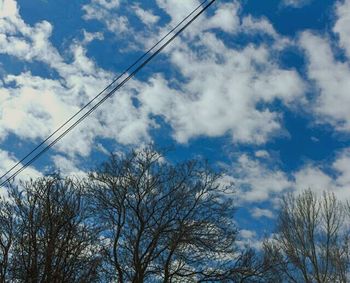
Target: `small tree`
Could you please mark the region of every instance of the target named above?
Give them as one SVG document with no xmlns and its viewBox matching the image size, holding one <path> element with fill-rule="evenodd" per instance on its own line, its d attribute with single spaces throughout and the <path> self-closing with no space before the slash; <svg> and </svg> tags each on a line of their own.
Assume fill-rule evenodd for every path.
<svg viewBox="0 0 350 283">
<path fill-rule="evenodd" d="M 325 192 L 321 198 L 318 198 L 310 189 L 297 196 L 290 194 L 283 199 L 276 234 L 273 241 L 271 241 L 267 244 L 272 252 L 279 254 L 279 258 L 276 271 L 281 273 L 287 281 L 294 282 L 347 282 L 347 276 L 349 260 L 348 259 L 348 232 L 345 228 L 344 221 L 345 214 L 344 207 L 335 197 L 333 193 Z"/>
<path fill-rule="evenodd" d="M 214 173 L 204 164 L 194 161 L 188 162 L 174 166 L 165 162 L 162 156 L 150 148 L 134 152 L 121 159 L 113 155 L 98 171 L 90 174 L 88 185 L 92 201 L 92 207 L 96 215 L 97 221 L 104 225 L 105 251 L 106 257 L 114 268 L 118 282 L 177 282 L 219 280 L 223 280 L 232 266 L 232 259 L 234 255 L 234 245 L 236 230 L 233 219 L 233 206 L 231 200 L 225 197 L 225 188 L 219 184 L 219 175 Z"/>
<path fill-rule="evenodd" d="M 67 178 L 63 179 L 56 175 L 37 179 L 36 181 L 22 182 L 20 186 L 10 186 L 6 206 L 10 208 L 13 217 L 8 217 L 6 231 L 12 231 L 12 244 L 9 251 L 8 264 L 9 272 L 6 276 L 6 281 L 33 282 L 95 282 L 98 278 L 98 271 L 100 259 L 96 252 L 97 233 L 89 219 L 87 212 L 86 205 L 79 182 Z"/>
</svg>

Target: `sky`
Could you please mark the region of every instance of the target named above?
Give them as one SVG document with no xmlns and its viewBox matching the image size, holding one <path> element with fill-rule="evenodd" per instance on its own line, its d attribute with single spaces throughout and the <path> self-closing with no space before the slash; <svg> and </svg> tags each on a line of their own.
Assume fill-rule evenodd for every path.
<svg viewBox="0 0 350 283">
<path fill-rule="evenodd" d="M 213 167 L 224 171 L 223 184 L 232 184 L 237 208 L 236 217 L 243 238 L 256 243 L 273 229 L 281 197 L 288 192 L 299 192 L 308 188 L 321 194 L 323 190 L 331 190 L 342 200 L 350 197 L 350 0 L 217 0 L 206 12 L 126 85 L 43 156 L 17 177 L 24 179 L 58 170 L 64 174 L 82 174 L 107 158 L 110 152 L 122 152 L 152 143 L 158 148 L 173 147 L 167 158 L 174 162 L 195 158 L 206 158 Z M 138 1 L 114 0 L 0 0 L 0 174 L 4 173 L 98 93 L 199 4 L 197 0 L 160 0 Z"/>
</svg>

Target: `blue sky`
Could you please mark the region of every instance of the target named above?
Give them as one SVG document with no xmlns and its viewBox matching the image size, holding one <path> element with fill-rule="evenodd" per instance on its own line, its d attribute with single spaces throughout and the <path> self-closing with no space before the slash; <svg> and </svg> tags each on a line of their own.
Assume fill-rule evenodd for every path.
<svg viewBox="0 0 350 283">
<path fill-rule="evenodd" d="M 109 152 L 119 152 L 151 142 L 160 147 L 173 146 L 168 158 L 174 161 L 200 157 L 208 159 L 213 166 L 226 170 L 222 182 L 233 183 L 238 207 L 237 220 L 242 229 L 244 238 L 255 240 L 273 227 L 279 200 L 288 191 L 298 192 L 309 187 L 315 191 L 332 190 L 341 198 L 349 198 L 350 192 L 350 0 L 287 0 L 253 1 L 217 0 L 213 6 L 119 92 L 31 167 L 19 176 L 25 178 L 58 169 L 65 174 L 81 174 L 106 158 Z M 200 3 L 194 0 L 152 0 L 148 1 L 96 0 L 57 1 L 47 0 L 0 0 L 0 173 L 3 173 L 100 91 L 116 76 L 194 8 Z"/>
</svg>

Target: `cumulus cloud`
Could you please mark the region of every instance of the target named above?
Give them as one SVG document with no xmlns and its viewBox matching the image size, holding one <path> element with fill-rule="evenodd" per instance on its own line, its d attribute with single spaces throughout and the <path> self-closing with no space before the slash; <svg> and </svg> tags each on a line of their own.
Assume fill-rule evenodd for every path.
<svg viewBox="0 0 350 283">
<path fill-rule="evenodd" d="M 320 195 L 325 191 L 329 191 L 334 192 L 339 199 L 343 200 L 350 199 L 350 148 L 345 148 L 335 154 L 334 160 L 330 164 L 322 163 L 315 164 L 311 161 L 306 163 L 299 169 L 293 172 L 285 172 L 277 166 L 278 162 L 273 160 L 267 162 L 256 156 L 250 156 L 246 154 L 241 154 L 229 165 L 225 167 L 227 174 L 223 179 L 224 184 L 233 184 L 234 188 L 235 194 L 240 205 L 268 202 L 272 204 L 272 210 L 253 207 L 249 210 L 254 218 L 264 217 L 273 218 L 273 209 L 278 207 L 279 199 L 287 192 L 301 193 L 303 190 L 310 189 Z"/>
<path fill-rule="evenodd" d="M 179 22 L 189 14 L 194 8 L 198 6 L 200 2 L 197 0 L 182 1 L 168 0 L 156 0 L 158 6 L 166 12 L 166 13 L 170 15 L 172 23 L 177 23 Z"/>
<path fill-rule="evenodd" d="M 142 22 L 148 26 L 154 25 L 155 24 L 159 21 L 160 17 L 156 15 L 153 14 L 152 11 L 147 10 L 143 9 L 138 5 L 133 6 L 135 13 L 139 18 Z"/>
<path fill-rule="evenodd" d="M 300 8 L 310 3 L 311 2 L 313 1 L 311 0 L 282 0 L 282 4 L 285 6 L 296 8 Z"/>
<path fill-rule="evenodd" d="M 12 167 L 18 162 L 18 160 L 8 152 L 0 149 L 0 161 L 1 159 L 0 166 L 0 177 L 4 174 Z M 38 171 L 32 167 L 28 167 L 21 175 L 21 180 L 26 180 L 32 178 L 36 178 L 42 176 L 42 174 Z M 7 179 L 10 175 L 6 175 L 3 179 L 0 180 L 1 183 Z M 3 187 L 1 188 L 0 189 L 0 194 L 1 196 L 4 192 L 4 187 Z M 21 164 L 20 165 L 15 168 L 20 168 Z M 15 183 L 19 180 L 15 179 Z"/>
<path fill-rule="evenodd" d="M 214 30 L 219 29 L 227 33 L 251 33 L 262 32 L 275 39 L 277 45 L 285 41 L 276 32 L 271 24 L 265 19 L 256 19 L 251 16 L 245 16 L 242 21 L 239 14 L 240 8 L 239 2 L 235 1 L 231 3 L 217 4 L 213 15 L 201 17 L 193 23 L 183 38 L 176 40 L 166 51 L 171 64 L 178 69 L 188 83 L 177 81 L 175 90 L 171 85 L 177 78 L 167 81 L 162 75 L 156 74 L 146 83 L 140 84 L 138 98 L 140 105 L 137 110 L 142 113 L 143 119 L 137 119 L 141 123 L 135 129 L 146 129 L 145 126 L 156 126 L 148 117 L 156 115 L 161 117 L 172 127 L 175 140 L 181 143 L 187 143 L 190 139 L 202 136 L 216 137 L 229 134 L 234 142 L 253 143 L 264 143 L 272 136 L 281 132 L 281 114 L 268 108 L 258 109 L 257 105 L 264 104 L 268 105 L 278 100 L 288 105 L 297 99 L 301 99 L 305 90 L 303 81 L 295 70 L 281 68 L 273 58 L 276 48 L 262 44 L 256 45 L 248 45 L 243 48 L 235 49 L 227 47 L 223 41 L 215 36 Z M 157 5 L 171 17 L 170 26 L 173 26 L 184 18 L 195 7 L 199 5 L 199 1 L 188 1 L 184 3 L 172 0 L 157 0 Z M 166 32 L 166 27 L 161 27 L 148 36 L 153 39 Z M 145 16 L 144 11 L 137 6 L 136 13 L 140 17 Z M 97 4 L 93 0 L 88 6 L 84 6 L 84 10 Z M 146 42 L 156 41 L 150 39 Z"/>
<path fill-rule="evenodd" d="M 350 0 L 343 0 L 345 1 L 338 2 L 336 6 L 336 12 L 337 20 L 333 29 L 333 31 L 339 35 L 340 43 L 340 45 L 346 52 L 348 59 L 350 59 Z"/>
<path fill-rule="evenodd" d="M 32 75 L 29 71 L 21 73 L 17 75 L 5 74 L 4 84 L 0 85 L 1 101 L 2 106 L 0 112 L 0 138 L 4 139 L 9 133 L 13 133 L 20 138 L 36 140 L 45 138 L 92 98 L 110 82 L 112 74 L 99 68 L 94 61 L 87 57 L 85 45 L 96 39 L 103 39 L 102 33 L 90 33 L 85 30 L 83 42 L 73 41 L 68 51 L 72 54 L 72 61 L 67 63 L 50 41 L 52 26 L 47 22 L 40 22 L 33 26 L 26 24 L 19 15 L 15 0 L 6 0 L 4 4 L 9 10 L 1 15 L 0 46 L 0 53 L 15 57 L 28 62 L 37 61 L 46 65 L 58 73 L 58 78 L 50 79 Z M 58 150 L 69 152 L 74 155 L 76 153 L 86 156 L 90 153 L 94 138 L 98 135 L 108 138 L 113 138 L 124 144 L 137 143 L 143 138 L 147 139 L 148 120 L 138 113 L 132 102 L 132 95 L 128 96 L 130 91 L 126 90 L 117 97 L 112 98 L 103 110 L 87 123 L 82 124 L 56 146 Z M 96 3 L 106 8 L 112 8 L 107 5 L 117 6 L 117 2 L 96 1 Z"/>
<path fill-rule="evenodd" d="M 11 132 L 23 138 L 29 138 L 33 139 L 39 137 L 43 137 L 49 134 L 50 130 L 62 123 L 72 109 L 66 108 L 66 104 L 52 91 L 62 91 L 60 84 L 56 81 L 33 76 L 28 72 L 17 76 L 9 75 L 5 78 L 5 82 L 14 84 L 14 87 L 2 88 L 2 106 L 0 112 L 0 127 L 3 132 Z M 61 115 L 53 115 L 58 112 Z"/>
<path fill-rule="evenodd" d="M 154 77 L 140 95 L 140 100 L 144 107 L 148 107 L 150 112 L 160 115 L 171 125 L 174 131 L 174 138 L 179 142 L 186 142 L 192 138 L 204 135 L 214 137 L 230 134 L 234 142 L 255 143 L 262 143 L 281 130 L 279 113 L 272 111 L 268 108 L 258 109 L 257 104 L 262 103 L 270 104 L 278 99 L 287 105 L 298 97 L 302 96 L 304 89 L 303 82 L 294 70 L 282 69 L 270 59 L 270 49 L 266 46 L 257 46 L 250 45 L 238 51 L 225 46 L 223 42 L 210 33 L 206 33 L 197 40 L 197 45 L 200 45 L 201 52 L 197 53 L 184 43 L 170 53 L 172 62 L 186 79 L 187 83 L 181 83 L 181 91 L 171 88 L 168 83 L 160 76 Z"/>
<path fill-rule="evenodd" d="M 258 250 L 262 249 L 263 245 L 263 239 L 259 238 L 259 237 L 256 231 L 245 229 L 241 229 L 240 231 L 239 229 L 238 237 L 236 241 L 236 245 L 237 244 L 239 248 L 246 248 L 247 246 L 250 247 L 254 248 L 257 250 Z"/>
<path fill-rule="evenodd" d="M 273 219 L 274 217 L 275 219 L 275 215 L 272 210 L 268 209 L 264 209 L 256 207 L 255 207 L 251 209 L 251 215 L 255 218 L 259 218 L 264 217 Z"/>
<path fill-rule="evenodd" d="M 183 143 L 201 136 L 217 137 L 229 134 L 233 142 L 262 144 L 282 130 L 280 111 L 268 107 L 278 100 L 287 107 L 303 97 L 305 86 L 296 70 L 281 67 L 275 57 L 278 43 L 283 40 L 266 19 L 256 19 L 251 16 L 240 17 L 240 6 L 236 0 L 228 4 L 219 4 L 215 9 L 213 15 L 204 16 L 190 28 L 188 33 L 168 47 L 164 59 L 182 76 L 166 79 L 164 75 L 156 74 L 146 81 L 133 80 L 105 105 L 88 120 L 63 139 L 57 146 L 58 151 L 87 156 L 96 137 L 109 138 L 124 144 L 137 144 L 151 139 L 149 134 L 150 130 L 158 127 L 155 116 L 161 117 L 172 127 L 174 140 Z M 22 138 L 39 139 L 44 137 L 89 100 L 110 81 L 112 74 L 100 68 L 87 55 L 86 45 L 94 39 L 104 39 L 101 33 L 93 34 L 85 31 L 83 42 L 73 41 L 68 51 L 73 57 L 69 63 L 49 41 L 54 26 L 44 20 L 32 26 L 25 23 L 20 16 L 15 0 L 6 0 L 7 5 L 13 7 L 1 17 L 0 34 L 0 53 L 30 62 L 38 61 L 56 71 L 59 77 L 52 79 L 35 76 L 28 72 L 5 76 L 5 83 L 0 89 L 2 102 L 6 104 L 8 110 L 0 110 L 0 133 L 3 138 L 11 132 Z M 106 17 L 119 9 L 119 1 L 94 0 L 83 6 L 86 20 L 95 19 L 106 23 L 112 31 L 114 23 L 107 23 L 105 19 L 120 21 L 119 17 Z M 251 34 L 262 31 L 276 41 L 276 46 L 267 44 L 263 41 L 258 44 L 249 44 L 236 48 L 228 46 L 223 40 L 214 34 L 217 29 L 230 34 L 246 33 Z M 171 0 L 157 0 L 158 6 L 169 14 L 172 22 L 177 22 L 197 5 L 198 1 L 186 1 L 186 4 Z M 269 195 L 269 185 L 273 187 L 272 191 L 277 191 L 277 183 L 281 182 L 284 189 L 289 182 L 282 182 L 283 177 L 281 173 L 272 175 L 276 183 L 267 185 L 259 197 L 253 189 L 251 199 L 262 199 Z M 148 22 L 157 20 L 149 15 L 139 11 L 138 15 Z M 240 162 L 250 170 L 255 165 L 243 157 Z M 118 27 L 115 31 L 122 32 L 124 28 Z M 3 112 L 12 110 L 11 114 Z M 129 23 L 125 17 L 124 22 Z"/>
<path fill-rule="evenodd" d="M 107 9 L 111 9 L 119 7 L 120 3 L 120 1 L 118 0 L 92 0 L 92 4 L 98 5 Z"/>
<path fill-rule="evenodd" d="M 265 150 L 259 150 L 255 152 L 255 156 L 261 158 L 268 158 L 270 157 L 269 153 Z"/>
<path fill-rule="evenodd" d="M 140 92 L 139 99 L 144 110 L 162 117 L 172 126 L 174 139 L 179 142 L 186 143 L 192 138 L 203 136 L 216 137 L 229 134 L 234 142 L 253 143 L 263 143 L 281 130 L 280 113 L 271 110 L 267 107 L 263 109 L 258 109 L 257 105 L 262 103 L 267 105 L 278 100 L 288 105 L 297 99 L 301 100 L 305 89 L 304 83 L 295 70 L 281 68 L 273 57 L 278 48 L 262 44 L 256 45 L 248 45 L 242 48 L 236 49 L 226 46 L 223 40 L 218 38 L 212 30 L 219 29 L 228 33 L 254 33 L 262 31 L 276 40 L 276 46 L 284 40 L 276 32 L 271 24 L 265 19 L 258 19 L 248 16 L 241 21 L 239 14 L 240 6 L 236 0 L 232 3 L 218 4 L 213 16 L 204 16 L 192 24 L 185 36 L 173 43 L 166 51 L 173 66 L 177 68 L 187 82 L 177 81 L 175 89 L 170 86 L 177 78 L 168 81 L 160 75 L 155 75 Z M 158 6 L 171 16 L 171 23 L 175 24 L 197 5 L 197 1 L 188 1 L 185 6 L 174 0 L 157 0 Z"/>
<path fill-rule="evenodd" d="M 216 2 L 210 9 L 214 12 L 203 14 L 192 23 L 189 29 L 184 31 L 182 37 L 188 40 L 196 40 L 197 36 L 208 31 L 215 34 L 216 31 L 222 31 L 231 36 L 236 36 L 240 34 L 245 34 L 271 37 L 273 39 L 273 46 L 282 48 L 291 43 L 289 39 L 278 34 L 271 23 L 265 17 L 256 18 L 250 15 L 243 16 L 241 12 L 242 8 L 239 2 L 235 0 L 227 3 Z M 170 28 L 175 26 L 187 16 L 193 9 L 199 5 L 199 1 L 191 1 L 181 2 L 173 0 L 156 0 L 158 6 L 170 17 L 170 21 L 163 26 L 155 25 L 148 29 L 145 36 L 145 31 L 139 32 L 136 28 L 133 33 L 138 35 L 134 39 L 139 46 L 148 48 L 158 40 L 160 35 L 166 34 Z M 171 49 L 170 45 L 167 50 Z"/>
<path fill-rule="evenodd" d="M 350 67 L 348 62 L 342 62 L 335 59 L 330 44 L 330 40 L 310 32 L 304 32 L 300 39 L 301 46 L 305 50 L 308 61 L 307 70 L 308 76 L 315 84 L 317 94 L 313 102 L 313 109 L 320 119 L 320 122 L 330 122 L 337 130 L 344 131 L 350 131 L 350 113 L 349 109 L 350 101 L 349 91 L 350 87 L 350 83 L 349 79 L 350 73 Z"/>
<path fill-rule="evenodd" d="M 333 31 L 339 38 L 339 40 L 333 40 L 330 35 L 323 35 L 308 31 L 302 32 L 299 41 L 301 47 L 305 52 L 307 60 L 307 74 L 308 78 L 315 88 L 315 96 L 310 101 L 312 110 L 315 114 L 318 123 L 330 123 L 337 131 L 350 132 L 350 113 L 348 105 L 350 105 L 350 98 L 349 94 L 350 84 L 349 78 L 350 74 L 350 15 L 350 0 L 337 1 L 335 12 L 336 19 Z M 344 50 L 346 57 L 340 60 L 338 54 L 339 48 Z"/>
<path fill-rule="evenodd" d="M 70 158 L 65 157 L 67 156 L 59 155 L 55 155 L 50 159 L 52 159 L 54 167 L 63 175 L 65 176 L 69 176 L 86 177 L 86 172 L 85 172 L 80 169 L 79 168 L 79 164 L 78 160 Z"/>
<path fill-rule="evenodd" d="M 92 33 L 88 32 L 85 30 L 83 30 L 83 33 L 84 37 L 82 42 L 85 44 L 87 44 L 95 40 L 103 40 L 104 38 L 104 36 L 102 32 L 96 32 Z"/>
<path fill-rule="evenodd" d="M 288 174 L 277 168 L 272 168 L 267 164 L 257 159 L 250 157 L 244 153 L 238 157 L 229 168 L 226 168 L 227 172 L 231 172 L 229 179 L 234 185 L 238 198 L 241 203 L 261 202 L 273 199 L 274 197 L 279 196 L 283 193 L 293 188 L 293 180 L 288 175 Z"/>
<path fill-rule="evenodd" d="M 0 3 L 0 18 L 8 17 L 12 17 L 16 15 L 17 13 L 17 8 L 16 3 L 15 1 L 11 1 L 1 0 Z"/>
<path fill-rule="evenodd" d="M 120 6 L 119 0 L 114 0 L 110 1 L 106 0 L 92 0 L 90 3 L 83 5 L 82 9 L 85 12 L 84 17 L 85 20 L 97 20 L 103 22 L 108 30 L 114 33 L 119 34 L 123 33 L 129 30 L 129 26 L 128 19 L 124 16 L 120 16 L 118 12 L 119 4 Z"/>
<path fill-rule="evenodd" d="M 233 1 L 230 3 L 216 3 L 212 9 L 215 9 L 213 15 L 207 15 L 199 18 L 191 24 L 191 28 L 186 33 L 189 35 L 194 36 L 202 32 L 214 29 L 218 29 L 231 34 L 244 33 L 256 33 L 258 32 L 269 35 L 275 38 L 280 37 L 270 22 L 265 18 L 256 18 L 250 15 L 245 16 L 241 16 L 241 4 L 237 1 Z M 171 17 L 170 26 L 173 26 L 182 20 L 192 10 L 199 5 L 199 1 L 186 1 L 186 6 L 181 2 L 173 0 L 157 0 L 158 5 Z"/>
<path fill-rule="evenodd" d="M 295 185 L 296 190 L 301 190 L 309 188 L 318 193 L 320 193 L 326 190 L 332 191 L 342 200 L 350 198 L 350 149 L 346 148 L 338 153 L 335 159 L 329 167 L 333 174 L 320 167 L 313 164 L 308 164 L 303 168 L 294 174 L 295 176 Z"/>
</svg>

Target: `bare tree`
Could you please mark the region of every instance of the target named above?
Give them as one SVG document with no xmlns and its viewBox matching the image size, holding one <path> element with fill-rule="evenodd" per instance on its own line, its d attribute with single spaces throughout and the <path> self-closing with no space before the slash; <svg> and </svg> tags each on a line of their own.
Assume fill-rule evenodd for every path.
<svg viewBox="0 0 350 283">
<path fill-rule="evenodd" d="M 87 213 L 86 204 L 79 182 L 67 178 L 63 179 L 55 175 L 27 182 L 22 182 L 20 186 L 10 186 L 8 204 L 10 205 L 14 216 L 13 227 L 13 237 L 10 252 L 10 258 L 8 281 L 31 282 L 93 282 L 98 280 L 98 271 L 100 263 L 100 258 L 96 250 L 97 233 Z"/>
<path fill-rule="evenodd" d="M 283 199 L 277 230 L 273 241 L 266 244 L 272 252 L 279 254 L 278 263 L 275 270 L 282 273 L 286 281 L 293 282 L 347 282 L 348 264 L 349 264 L 348 255 L 348 231 L 344 225 L 345 215 L 344 205 L 336 199 L 333 193 L 325 192 L 321 198 L 318 198 L 311 190 L 307 190 L 295 197 L 291 193 Z"/>
<path fill-rule="evenodd" d="M 13 211 L 11 205 L 0 196 L 0 283 L 6 282 L 9 267 L 10 253 L 11 246 L 12 246 L 14 230 L 14 222 Z"/>
<path fill-rule="evenodd" d="M 225 196 L 225 188 L 218 183 L 219 175 L 212 172 L 206 165 L 193 161 L 173 166 L 166 163 L 161 155 L 152 149 L 148 148 L 138 152 L 134 152 L 121 159 L 113 156 L 96 172 L 91 173 L 88 184 L 92 202 L 92 207 L 96 213 L 97 221 L 104 224 L 105 250 L 106 257 L 114 268 L 118 282 L 172 282 L 176 280 L 180 282 L 197 282 L 223 279 L 232 266 L 232 259 L 234 255 L 234 245 L 236 230 L 233 219 L 233 208 L 232 201 Z"/>
<path fill-rule="evenodd" d="M 210 169 L 205 162 L 190 161 L 174 165 L 167 163 L 162 155 L 150 148 L 139 151 L 134 151 L 123 157 L 113 155 L 84 181 L 52 175 L 27 182 L 20 182 L 19 186 L 10 185 L 7 198 L 0 201 L 0 282 L 119 282 L 279 282 L 279 275 L 273 267 L 277 259 L 281 255 L 280 250 L 273 249 L 264 255 L 249 248 L 238 248 L 235 243 L 237 232 L 234 219 L 234 208 L 231 195 L 227 193 L 229 188 L 221 184 L 221 176 Z"/>
</svg>

